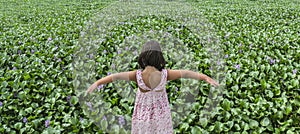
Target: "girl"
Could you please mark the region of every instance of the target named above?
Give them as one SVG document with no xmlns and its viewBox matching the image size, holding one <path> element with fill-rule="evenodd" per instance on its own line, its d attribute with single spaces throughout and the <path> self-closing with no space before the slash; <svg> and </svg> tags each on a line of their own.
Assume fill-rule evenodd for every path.
<svg viewBox="0 0 300 134">
<path fill-rule="evenodd" d="M 138 90 L 136 94 L 135 104 L 133 113 L 132 118 L 132 128 L 131 130 L 132 134 L 146 134 L 163 133 L 172 134 L 173 132 L 171 112 L 165 87 L 168 80 L 175 80 L 181 78 L 189 78 L 199 80 L 203 80 L 209 83 L 214 86 L 219 86 L 219 84 L 211 78 L 206 75 L 191 71 L 187 70 L 175 70 L 165 69 L 165 60 L 161 51 L 160 44 L 155 41 L 150 41 L 145 43 L 142 49 L 142 51 L 138 58 L 138 64 L 142 69 L 137 70 L 133 71 L 125 72 L 118 73 L 107 76 L 99 80 L 94 83 L 88 88 L 87 92 L 90 93 L 96 88 L 100 85 L 112 82 L 115 80 L 128 80 L 136 82 L 138 86 Z"/>
</svg>

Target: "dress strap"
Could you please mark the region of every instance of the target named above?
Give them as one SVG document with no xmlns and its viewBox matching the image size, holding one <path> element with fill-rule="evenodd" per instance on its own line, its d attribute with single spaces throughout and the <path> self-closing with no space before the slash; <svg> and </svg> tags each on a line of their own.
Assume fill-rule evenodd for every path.
<svg viewBox="0 0 300 134">
<path fill-rule="evenodd" d="M 137 82 L 138 86 L 144 89 L 145 90 L 152 90 L 147 87 L 142 79 L 141 73 L 142 71 L 140 68 L 138 71 L 137 69 L 136 78 L 137 78 Z"/>
</svg>

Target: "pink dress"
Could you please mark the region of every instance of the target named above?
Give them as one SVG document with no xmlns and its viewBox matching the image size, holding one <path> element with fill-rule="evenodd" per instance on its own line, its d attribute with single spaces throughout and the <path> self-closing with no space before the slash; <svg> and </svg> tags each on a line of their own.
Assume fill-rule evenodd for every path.
<svg viewBox="0 0 300 134">
<path fill-rule="evenodd" d="M 131 132 L 133 134 L 172 134 L 173 132 L 171 113 L 171 112 L 165 86 L 167 82 L 167 70 L 163 69 L 162 71 L 162 75 L 161 80 L 159 85 L 153 89 L 151 89 L 145 85 L 144 81 L 142 80 L 142 76 L 141 74 L 142 70 L 138 70 L 136 76 L 139 89 L 137 90 L 134 109 L 132 117 L 132 127 Z M 141 92 L 140 89 L 141 88 L 145 90 L 150 90 L 147 92 Z M 160 92 L 156 90 L 164 90 Z"/>
</svg>

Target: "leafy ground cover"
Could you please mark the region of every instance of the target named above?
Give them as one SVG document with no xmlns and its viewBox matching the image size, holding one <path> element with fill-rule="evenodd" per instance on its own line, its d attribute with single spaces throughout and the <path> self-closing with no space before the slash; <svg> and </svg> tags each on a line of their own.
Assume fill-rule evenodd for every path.
<svg viewBox="0 0 300 134">
<path fill-rule="evenodd" d="M 224 58 L 226 65 L 226 90 L 213 118 L 209 120 L 202 120 L 199 116 L 199 110 L 208 96 L 204 88 L 194 104 L 193 113 L 174 130 L 179 133 L 294 133 L 300 133 L 300 92 L 299 79 L 300 43 L 299 39 L 300 31 L 300 10 L 298 1 L 285 1 L 190 1 L 192 5 L 197 7 L 214 26 L 217 33 L 221 38 L 220 42 L 225 53 Z M 84 22 L 111 2 L 83 1 L 78 2 L 62 1 L 9 1 L 1 3 L 0 40 L 1 61 L 0 74 L 0 109 L 1 113 L 0 122 L 0 133 L 37 133 L 53 131 L 65 133 L 70 132 L 102 133 L 99 127 L 93 124 L 89 118 L 84 113 L 79 104 L 73 87 L 72 64 L 74 51 L 78 45 L 80 33 L 84 26 Z M 130 117 L 132 112 L 133 101 L 119 100 L 115 90 L 112 85 L 106 85 L 102 92 L 111 107 L 118 106 L 118 110 Z M 118 26 L 117 30 L 131 32 L 133 26 L 143 28 L 144 24 L 150 27 L 158 25 L 162 28 L 177 24 L 167 19 L 162 19 L 155 17 L 138 18 L 129 25 Z M 186 29 L 182 29 L 182 38 L 185 44 L 196 52 L 202 64 L 198 65 L 200 72 L 209 73 L 209 64 L 203 61 L 208 57 L 202 54 L 201 46 L 195 39 L 188 36 Z M 110 59 L 117 51 L 114 41 L 123 42 L 116 34 L 112 39 L 99 48 L 99 53 L 95 59 L 108 64 Z M 167 90 L 173 93 L 169 95 L 170 103 L 177 103 L 174 86 L 179 85 L 179 80 L 170 84 Z M 96 67 L 99 77 L 108 74 L 111 64 Z M 150 24 L 143 23 L 143 19 L 150 19 L 154 22 Z M 132 69 L 137 69 L 136 65 L 132 63 Z M 172 64 L 167 65 L 172 69 Z"/>
</svg>

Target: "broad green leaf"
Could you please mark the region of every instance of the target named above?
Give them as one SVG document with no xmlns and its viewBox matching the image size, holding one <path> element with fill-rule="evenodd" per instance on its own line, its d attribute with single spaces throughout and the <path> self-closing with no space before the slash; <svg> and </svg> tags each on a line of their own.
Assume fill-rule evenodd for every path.
<svg viewBox="0 0 300 134">
<path fill-rule="evenodd" d="M 197 134 L 201 133 L 201 128 L 197 126 L 191 128 L 191 133 L 193 134 Z"/>
<path fill-rule="evenodd" d="M 209 121 L 205 118 L 200 118 L 200 120 L 199 120 L 202 127 L 205 128 L 207 126 L 208 122 Z"/>
<path fill-rule="evenodd" d="M 223 130 L 223 124 L 220 122 L 216 122 L 214 126 L 214 130 L 217 132 L 222 132 Z"/>
<path fill-rule="evenodd" d="M 259 126 L 259 124 L 256 120 L 250 119 L 249 126 L 252 130 L 253 129 Z"/>
<path fill-rule="evenodd" d="M 18 130 L 20 130 L 22 126 L 22 123 L 21 122 L 17 122 L 19 123 L 14 124 L 14 128 Z"/>
<path fill-rule="evenodd" d="M 3 81 L 2 84 L 2 88 L 6 88 L 8 84 L 6 81 Z"/>
<path fill-rule="evenodd" d="M 234 128 L 239 131 L 240 130 L 241 130 L 240 126 L 238 124 L 234 124 Z"/>
<path fill-rule="evenodd" d="M 234 124 L 234 122 L 233 121 L 229 121 L 226 123 L 229 128 L 232 128 Z"/>
<path fill-rule="evenodd" d="M 285 114 L 288 115 L 291 113 L 293 109 L 291 104 L 288 104 L 285 111 Z"/>
<path fill-rule="evenodd" d="M 296 133 L 290 130 L 289 131 L 288 129 L 287 134 L 294 134 Z"/>
<path fill-rule="evenodd" d="M 25 111 L 29 114 L 31 114 L 33 110 L 30 106 L 29 108 L 26 108 Z"/>
<path fill-rule="evenodd" d="M 78 102 L 78 98 L 76 96 L 72 96 L 70 100 L 71 104 L 76 105 Z"/>
<path fill-rule="evenodd" d="M 230 103 L 226 98 L 223 102 L 223 106 L 224 110 L 229 111 L 231 106 L 230 107 Z"/>
<path fill-rule="evenodd" d="M 189 128 L 189 124 L 187 123 L 183 123 L 180 127 L 180 129 L 185 131 Z"/>
<path fill-rule="evenodd" d="M 263 89 L 266 89 L 267 88 L 267 84 L 265 80 L 263 79 L 261 79 L 260 83 Z"/>
<path fill-rule="evenodd" d="M 262 119 L 260 123 L 262 126 L 268 126 L 270 122 L 269 118 L 265 117 L 264 119 L 263 117 L 263 121 Z"/>
</svg>

